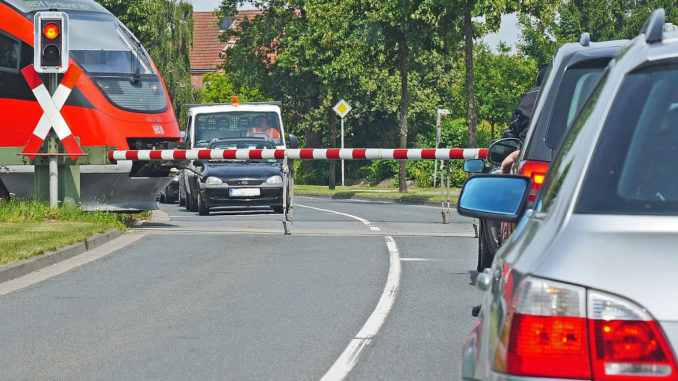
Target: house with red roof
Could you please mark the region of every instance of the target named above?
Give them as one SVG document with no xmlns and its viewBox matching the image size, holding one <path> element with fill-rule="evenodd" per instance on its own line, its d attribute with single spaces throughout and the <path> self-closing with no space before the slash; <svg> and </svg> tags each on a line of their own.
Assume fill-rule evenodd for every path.
<svg viewBox="0 0 678 381">
<path fill-rule="evenodd" d="M 220 66 L 223 64 L 222 52 L 226 49 L 235 44 L 235 40 L 224 42 L 220 41 L 220 36 L 225 30 L 238 27 L 239 23 L 246 18 L 250 20 L 263 11 L 260 10 L 243 10 L 232 16 L 226 16 L 220 19 L 216 16 L 214 12 L 194 12 L 194 41 L 190 53 L 192 83 L 194 88 L 199 89 L 204 88 L 203 77 L 204 74 L 210 72 L 216 72 L 221 70 Z"/>
</svg>

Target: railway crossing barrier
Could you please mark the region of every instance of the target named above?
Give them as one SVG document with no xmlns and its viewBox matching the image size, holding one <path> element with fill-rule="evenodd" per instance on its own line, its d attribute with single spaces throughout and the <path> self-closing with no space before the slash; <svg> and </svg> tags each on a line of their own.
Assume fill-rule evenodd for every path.
<svg viewBox="0 0 678 381">
<path fill-rule="evenodd" d="M 443 223 L 449 223 L 451 211 L 450 192 L 450 169 L 449 160 L 463 160 L 484 159 L 487 155 L 488 149 L 382 149 L 364 148 L 342 149 L 330 149 L 202 149 L 184 150 L 114 150 L 108 152 L 108 159 L 113 162 L 119 160 L 144 161 L 174 161 L 177 167 L 186 166 L 181 163 L 197 160 L 251 160 L 274 159 L 283 161 L 283 205 L 284 213 L 283 224 L 285 235 L 291 234 L 292 213 L 294 202 L 294 181 L 292 168 L 294 160 L 375 160 L 379 159 L 390 160 L 438 160 L 449 161 L 445 171 L 441 170 L 441 212 L 443 219 Z M 444 171 L 447 176 L 447 182 L 445 187 L 445 176 Z M 447 188 L 447 197 L 445 201 L 445 188 Z"/>
</svg>

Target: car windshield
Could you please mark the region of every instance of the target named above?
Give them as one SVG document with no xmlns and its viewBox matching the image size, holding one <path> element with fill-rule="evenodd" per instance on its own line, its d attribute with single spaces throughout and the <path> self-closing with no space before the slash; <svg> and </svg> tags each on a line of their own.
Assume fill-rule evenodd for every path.
<svg viewBox="0 0 678 381">
<path fill-rule="evenodd" d="M 678 182 L 674 173 L 678 157 L 678 93 L 675 88 L 678 81 L 678 63 L 644 69 L 628 75 L 620 89 L 610 112 L 592 160 L 576 210 L 582 213 L 643 214 L 656 215 L 676 215 L 678 211 Z"/>
<path fill-rule="evenodd" d="M 552 149 L 556 149 L 559 145 L 568 127 L 577 115 L 600 79 L 603 71 L 605 67 L 601 66 L 599 67 L 573 68 L 566 71 L 561 82 L 555 101 L 546 136 L 546 145 Z"/>
<path fill-rule="evenodd" d="M 219 138 L 266 137 L 270 137 L 277 146 L 282 144 L 279 119 L 277 113 L 273 112 L 241 112 L 200 113 L 195 116 L 195 147 L 206 146 L 212 139 Z"/>
</svg>

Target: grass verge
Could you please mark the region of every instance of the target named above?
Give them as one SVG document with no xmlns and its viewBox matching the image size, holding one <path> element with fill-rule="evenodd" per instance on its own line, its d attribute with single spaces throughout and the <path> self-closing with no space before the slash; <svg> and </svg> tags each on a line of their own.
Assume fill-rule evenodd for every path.
<svg viewBox="0 0 678 381">
<path fill-rule="evenodd" d="M 121 214 L 102 212 L 84 212 L 77 208 L 72 207 L 58 208 L 51 208 L 45 203 L 34 201 L 15 201 L 11 202 L 0 202 L 0 267 L 21 260 L 82 241 L 93 235 L 104 232 L 112 228 L 127 230 L 125 223 L 140 215 Z"/>
<path fill-rule="evenodd" d="M 399 193 L 397 189 L 391 188 L 360 186 L 347 186 L 342 191 L 341 186 L 337 186 L 335 190 L 330 190 L 327 186 L 305 185 L 295 185 L 295 193 L 321 195 L 329 196 L 336 199 L 347 199 L 355 196 L 379 199 L 393 199 L 405 201 L 421 201 L 440 202 L 440 188 L 424 188 L 408 187 L 408 194 Z M 450 200 L 454 203 L 458 202 L 459 188 L 452 188 L 450 191 Z"/>
</svg>

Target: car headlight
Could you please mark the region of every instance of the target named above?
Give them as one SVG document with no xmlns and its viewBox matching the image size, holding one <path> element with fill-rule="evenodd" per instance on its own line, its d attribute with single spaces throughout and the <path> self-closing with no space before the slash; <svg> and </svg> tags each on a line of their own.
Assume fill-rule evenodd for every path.
<svg viewBox="0 0 678 381">
<path fill-rule="evenodd" d="M 282 177 L 278 175 L 274 175 L 276 176 L 269 177 L 266 181 L 267 184 L 282 184 Z"/>
<path fill-rule="evenodd" d="M 223 182 L 220 178 L 211 176 L 207 178 L 205 182 L 208 185 L 216 185 L 223 184 Z"/>
</svg>

